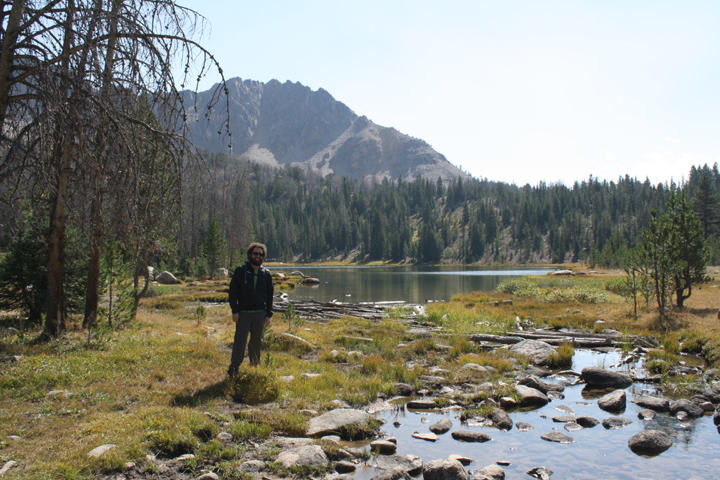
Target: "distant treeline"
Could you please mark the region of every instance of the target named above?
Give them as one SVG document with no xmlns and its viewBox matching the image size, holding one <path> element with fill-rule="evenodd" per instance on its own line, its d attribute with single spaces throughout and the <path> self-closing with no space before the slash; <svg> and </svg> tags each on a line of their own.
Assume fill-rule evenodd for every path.
<svg viewBox="0 0 720 480">
<path fill-rule="evenodd" d="M 586 262 L 591 265 L 614 267 L 621 265 L 628 250 L 637 244 L 643 227 L 648 225 L 651 210 L 663 211 L 671 191 L 685 190 L 702 222 L 711 247 L 711 264 L 720 262 L 719 220 L 720 216 L 720 174 L 717 163 L 712 167 L 693 167 L 685 184 L 654 184 L 626 176 L 615 181 L 589 179 L 569 186 L 542 182 L 535 186 L 518 186 L 478 179 L 443 182 L 418 178 L 413 181 L 398 179 L 372 183 L 329 175 L 323 178 L 297 167 L 270 168 L 257 165 L 249 165 L 247 187 L 250 191 L 248 225 L 253 239 L 267 243 L 270 259 L 280 261 L 314 261 L 351 258 L 359 261 L 390 260 L 396 262 L 438 263 L 443 262 L 473 263 Z"/>
</svg>

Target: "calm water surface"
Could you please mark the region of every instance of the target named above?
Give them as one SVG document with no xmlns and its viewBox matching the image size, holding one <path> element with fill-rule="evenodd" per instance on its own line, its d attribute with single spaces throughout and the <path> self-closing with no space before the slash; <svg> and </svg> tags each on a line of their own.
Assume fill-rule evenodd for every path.
<svg viewBox="0 0 720 480">
<path fill-rule="evenodd" d="M 552 417 L 568 414 L 555 408 L 562 405 L 572 408 L 578 416 L 591 416 L 601 421 L 613 415 L 598 408 L 597 400 L 605 391 L 586 391 L 582 385 L 565 387 L 565 400 L 556 399 L 540 409 L 509 413 L 514 422 L 526 422 L 534 426 L 533 430 L 523 433 L 515 427 L 505 432 L 489 426 L 462 424 L 458 418 L 460 411 L 440 412 L 412 411 L 406 410 L 379 413 L 387 422 L 383 428 L 386 433 L 399 439 L 397 453 L 417 455 L 425 462 L 436 459 L 445 459 L 451 454 L 459 454 L 475 460 L 465 469 L 478 470 L 501 460 L 512 462 L 510 466 L 503 466 L 508 479 L 532 478 L 525 473 L 533 467 L 544 466 L 553 471 L 552 480 L 585 479 L 589 480 L 606 479 L 628 480 L 647 479 L 690 479 L 695 480 L 717 478 L 720 470 L 720 436 L 710 415 L 682 422 L 666 414 L 658 414 L 653 421 L 639 420 L 637 415 L 641 409 L 631 402 L 635 395 L 654 393 L 656 386 L 634 385 L 626 390 L 628 400 L 626 411 L 619 415 L 634 421 L 629 426 L 615 430 L 607 430 L 600 424 L 593 428 L 568 433 L 560 423 L 553 422 Z M 635 455 L 626 444 L 632 436 L 645 428 L 660 429 L 669 433 L 675 444 L 666 452 L 651 458 Z M 585 351 L 576 353 L 573 370 L 578 371 L 587 366 L 609 366 L 619 361 L 619 354 L 607 354 Z M 450 432 L 439 436 L 439 440 L 434 443 L 412 438 L 412 432 L 430 432 L 428 427 L 445 416 L 454 422 Z M 486 432 L 493 440 L 482 444 L 458 442 L 451 437 L 451 431 L 462 429 Z M 560 431 L 574 438 L 576 443 L 567 445 L 544 441 L 539 436 L 552 431 Z M 378 473 L 374 468 L 359 469 L 355 475 L 355 480 L 366 480 Z M 398 428 L 392 424 L 396 421 L 401 422 Z"/>
<path fill-rule="evenodd" d="M 396 301 L 400 300 L 412 303 L 421 303 L 427 300 L 451 300 L 453 295 L 475 291 L 489 291 L 494 289 L 498 283 L 509 277 L 517 277 L 525 275 L 544 275 L 556 269 L 548 268 L 443 266 L 350 267 L 272 267 L 270 269 L 287 272 L 298 270 L 311 277 L 320 279 L 320 284 L 312 286 L 298 286 L 289 293 L 290 299 L 326 301 L 336 300 L 346 302 Z"/>
</svg>

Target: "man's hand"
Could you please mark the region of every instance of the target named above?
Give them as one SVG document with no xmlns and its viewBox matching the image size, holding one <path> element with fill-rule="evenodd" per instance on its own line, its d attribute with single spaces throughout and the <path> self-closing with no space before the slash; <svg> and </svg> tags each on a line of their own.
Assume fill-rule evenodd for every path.
<svg viewBox="0 0 720 480">
<path fill-rule="evenodd" d="M 232 314 L 232 319 L 233 323 L 237 323 L 239 319 L 239 313 L 234 313 L 236 314 Z"/>
<path fill-rule="evenodd" d="M 266 327 L 270 325 L 271 321 L 271 317 L 265 317 L 264 326 Z"/>
</svg>

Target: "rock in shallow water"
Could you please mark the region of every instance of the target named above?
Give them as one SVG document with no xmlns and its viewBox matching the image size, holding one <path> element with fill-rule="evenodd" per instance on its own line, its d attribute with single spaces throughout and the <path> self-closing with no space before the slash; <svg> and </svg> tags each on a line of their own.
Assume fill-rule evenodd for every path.
<svg viewBox="0 0 720 480">
<path fill-rule="evenodd" d="M 601 409 L 612 412 L 620 412 L 624 410 L 626 405 L 626 395 L 624 390 L 618 389 L 605 395 L 598 400 L 598 405 Z"/>
<path fill-rule="evenodd" d="M 520 432 L 525 432 L 533 430 L 534 426 L 530 424 L 525 422 L 519 422 L 515 424 L 518 430 L 522 431 Z"/>
<path fill-rule="evenodd" d="M 603 427 L 610 430 L 621 428 L 629 424 L 633 423 L 632 420 L 622 417 L 611 417 L 603 420 L 602 423 Z"/>
<path fill-rule="evenodd" d="M 452 421 L 448 418 L 443 418 L 437 422 L 429 427 L 430 431 L 436 434 L 443 434 L 447 432 L 451 429 L 452 425 Z"/>
<path fill-rule="evenodd" d="M 641 407 L 653 410 L 659 412 L 663 412 L 668 411 L 670 400 L 664 397 L 653 395 L 646 395 L 642 396 L 639 396 L 634 399 L 633 402 Z"/>
<path fill-rule="evenodd" d="M 423 472 L 423 476 L 424 480 L 469 480 L 469 475 L 461 463 L 456 460 L 433 460 L 424 465 Z"/>
<path fill-rule="evenodd" d="M 451 433 L 451 435 L 455 440 L 467 442 L 475 442 L 482 443 L 491 440 L 490 436 L 484 433 L 480 432 L 476 432 L 465 430 L 458 430 Z"/>
<path fill-rule="evenodd" d="M 626 388 L 632 385 L 632 381 L 628 375 L 598 367 L 587 367 L 582 370 L 581 374 L 582 378 L 590 388 Z"/>
<path fill-rule="evenodd" d="M 564 424 L 564 427 L 567 431 L 572 432 L 582 430 L 583 428 L 582 426 L 575 422 L 569 422 Z"/>
<path fill-rule="evenodd" d="M 629 448 L 634 452 L 640 454 L 658 454 L 664 452 L 672 446 L 672 441 L 669 435 L 664 432 L 656 430 L 644 430 L 631 437 L 628 443 Z"/>
<path fill-rule="evenodd" d="M 600 423 L 599 420 L 596 419 L 592 417 L 582 416 L 584 417 L 578 417 L 575 421 L 584 428 L 590 428 L 594 427 Z"/>
<path fill-rule="evenodd" d="M 560 432 L 551 432 L 540 435 L 542 439 L 547 441 L 565 444 L 570 444 L 575 443 L 575 440 L 571 437 L 567 435 Z"/>
</svg>

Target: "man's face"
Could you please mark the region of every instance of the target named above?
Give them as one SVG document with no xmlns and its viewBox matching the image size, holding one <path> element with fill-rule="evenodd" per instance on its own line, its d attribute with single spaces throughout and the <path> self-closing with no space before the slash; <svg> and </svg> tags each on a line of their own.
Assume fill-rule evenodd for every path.
<svg viewBox="0 0 720 480">
<path fill-rule="evenodd" d="M 251 253 L 250 258 L 250 262 L 253 266 L 258 267 L 262 265 L 264 259 L 264 255 L 263 250 L 259 248 L 255 248 Z"/>
</svg>

